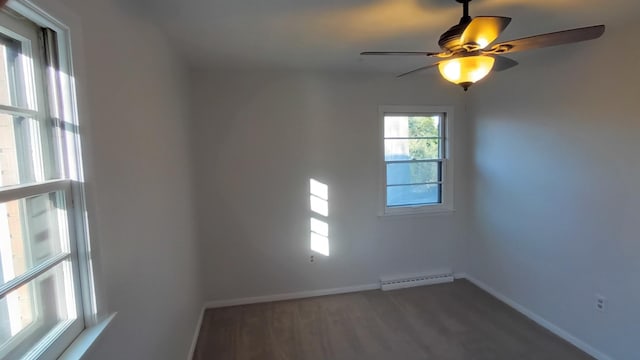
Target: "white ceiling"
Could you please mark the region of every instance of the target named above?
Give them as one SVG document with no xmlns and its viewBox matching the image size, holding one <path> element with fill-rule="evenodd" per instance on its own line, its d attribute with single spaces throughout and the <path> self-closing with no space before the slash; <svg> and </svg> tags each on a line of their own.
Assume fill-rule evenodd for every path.
<svg viewBox="0 0 640 360">
<path fill-rule="evenodd" d="M 459 21 L 463 7 L 454 0 L 134 0 L 118 0 L 130 10 L 150 18 L 161 26 L 188 62 L 197 67 L 268 67 L 397 72 L 426 64 L 424 58 L 390 57 L 360 57 L 358 53 L 365 50 L 438 51 L 437 41 L 441 33 Z M 605 23 L 608 27 L 619 21 L 626 21 L 640 12 L 640 1 L 634 0 L 473 0 L 471 4 L 471 15 L 496 15 L 513 17 L 513 21 L 500 39 L 505 40 L 570 28 Z"/>
</svg>

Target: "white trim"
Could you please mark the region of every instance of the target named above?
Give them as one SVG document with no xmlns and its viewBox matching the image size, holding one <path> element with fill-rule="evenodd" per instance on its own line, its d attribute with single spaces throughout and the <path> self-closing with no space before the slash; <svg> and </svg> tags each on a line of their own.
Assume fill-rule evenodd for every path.
<svg viewBox="0 0 640 360">
<path fill-rule="evenodd" d="M 613 360 L 613 358 L 605 354 L 578 338 L 568 332 L 527 308 L 480 281 L 464 273 L 460 273 L 455 275 L 457 279 L 464 278 L 491 295 L 535 322 L 539 325 L 563 339 L 589 355 L 599 360 Z"/>
<path fill-rule="evenodd" d="M 118 313 L 113 313 L 105 319 L 93 326 L 84 330 L 71 344 L 57 360 L 75 360 L 82 359 L 92 347 L 95 342 L 107 328 L 111 323 L 117 314 Z"/>
<path fill-rule="evenodd" d="M 382 210 L 384 212 L 379 213 L 379 217 L 383 219 L 386 218 L 391 218 L 391 219 L 399 217 L 405 218 L 406 217 L 421 217 L 426 216 L 447 215 L 451 215 L 455 213 L 455 209 L 451 207 L 446 207 L 441 204 L 435 205 L 413 206 L 406 206 L 394 208 L 392 212 L 387 211 L 386 213 Z"/>
<path fill-rule="evenodd" d="M 38 319 L 27 326 L 14 336 L 8 340 L 2 345 L 0 345 L 0 358 L 3 359 L 20 344 L 24 341 L 32 337 L 33 333 L 37 330 L 42 327 L 42 320 Z"/>
<path fill-rule="evenodd" d="M 462 273 L 462 272 L 460 273 L 455 273 L 453 274 L 454 280 L 463 279 L 467 279 L 468 277 L 466 273 Z"/>
<path fill-rule="evenodd" d="M 37 278 L 71 257 L 71 254 L 64 252 L 56 255 L 36 266 L 28 270 L 23 274 L 16 277 L 0 286 L 0 298 L 2 298 L 11 292 Z"/>
<path fill-rule="evenodd" d="M 17 107 L 5 105 L 0 104 L 0 113 L 14 115 L 37 119 L 39 115 L 39 112 L 34 110 L 19 108 L 21 107 Z"/>
<path fill-rule="evenodd" d="M 8 202 L 30 197 L 62 191 L 67 192 L 70 188 L 70 180 L 52 180 L 37 183 L 21 185 L 10 186 L 0 189 L 0 203 Z M 66 204 L 68 208 L 72 204 Z"/>
<path fill-rule="evenodd" d="M 192 360 L 194 356 L 197 343 L 202 325 L 203 320 L 206 309 L 207 309 L 206 305 L 201 308 L 201 310 L 197 322 L 193 338 L 190 347 L 188 355 L 187 360 Z"/>
<path fill-rule="evenodd" d="M 82 331 L 84 327 L 84 322 L 82 318 L 77 318 L 64 321 L 58 324 L 50 331 L 26 354 L 20 359 L 25 360 L 54 360 L 58 359 L 58 354 L 62 353 L 69 345 Z"/>
<path fill-rule="evenodd" d="M 450 214 L 454 212 L 454 150 L 454 106 L 446 106 L 407 105 L 380 105 L 378 108 L 378 124 L 379 132 L 377 141 L 379 145 L 378 157 L 379 167 L 379 180 L 378 217 L 417 215 L 435 215 Z M 444 123 L 444 157 L 442 163 L 442 174 L 443 178 L 442 189 L 442 203 L 430 205 L 411 206 L 407 206 L 392 208 L 386 207 L 386 169 L 384 139 L 384 116 L 388 113 L 406 114 L 415 113 L 441 113 L 445 114 Z"/>
<path fill-rule="evenodd" d="M 374 284 L 367 284 L 336 288 L 288 293 L 251 297 L 223 300 L 218 300 L 210 301 L 205 304 L 205 308 L 209 309 L 233 306 L 287 300 L 299 299 L 322 296 L 357 292 L 364 291 L 377 290 L 381 288 L 379 283 Z"/>
</svg>

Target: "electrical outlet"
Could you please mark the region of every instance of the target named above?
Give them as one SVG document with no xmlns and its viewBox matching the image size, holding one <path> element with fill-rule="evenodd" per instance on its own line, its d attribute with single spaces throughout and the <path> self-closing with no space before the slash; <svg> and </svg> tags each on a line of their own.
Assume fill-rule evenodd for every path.
<svg viewBox="0 0 640 360">
<path fill-rule="evenodd" d="M 607 303 L 606 298 L 601 295 L 596 294 L 596 301 L 595 305 L 596 309 L 597 310 L 601 312 L 605 312 Z"/>
<path fill-rule="evenodd" d="M 310 255 L 310 262 L 313 263 L 315 262 L 315 258 L 314 255 Z"/>
</svg>

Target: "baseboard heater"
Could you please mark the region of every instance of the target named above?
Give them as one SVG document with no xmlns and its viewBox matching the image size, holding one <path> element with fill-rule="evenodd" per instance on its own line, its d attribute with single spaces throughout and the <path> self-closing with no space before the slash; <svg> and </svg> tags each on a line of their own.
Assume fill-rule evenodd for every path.
<svg viewBox="0 0 640 360">
<path fill-rule="evenodd" d="M 400 275 L 389 277 L 381 277 L 380 281 L 382 290 L 384 291 L 405 288 L 428 285 L 453 282 L 454 280 L 453 272 L 446 270 L 442 271 L 420 274 Z"/>
</svg>

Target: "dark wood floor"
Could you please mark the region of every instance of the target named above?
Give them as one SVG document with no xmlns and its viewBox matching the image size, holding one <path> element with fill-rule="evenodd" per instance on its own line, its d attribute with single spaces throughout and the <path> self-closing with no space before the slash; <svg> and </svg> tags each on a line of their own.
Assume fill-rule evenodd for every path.
<svg viewBox="0 0 640 360">
<path fill-rule="evenodd" d="M 195 360 L 243 360 L 247 359 L 272 360 L 359 359 L 402 360 L 423 359 L 446 360 L 520 359 L 531 360 L 575 360 L 592 358 L 536 324 L 467 281 L 458 280 L 454 283 L 386 292 L 372 291 L 307 299 L 212 309 L 206 311 L 194 356 Z"/>
</svg>

